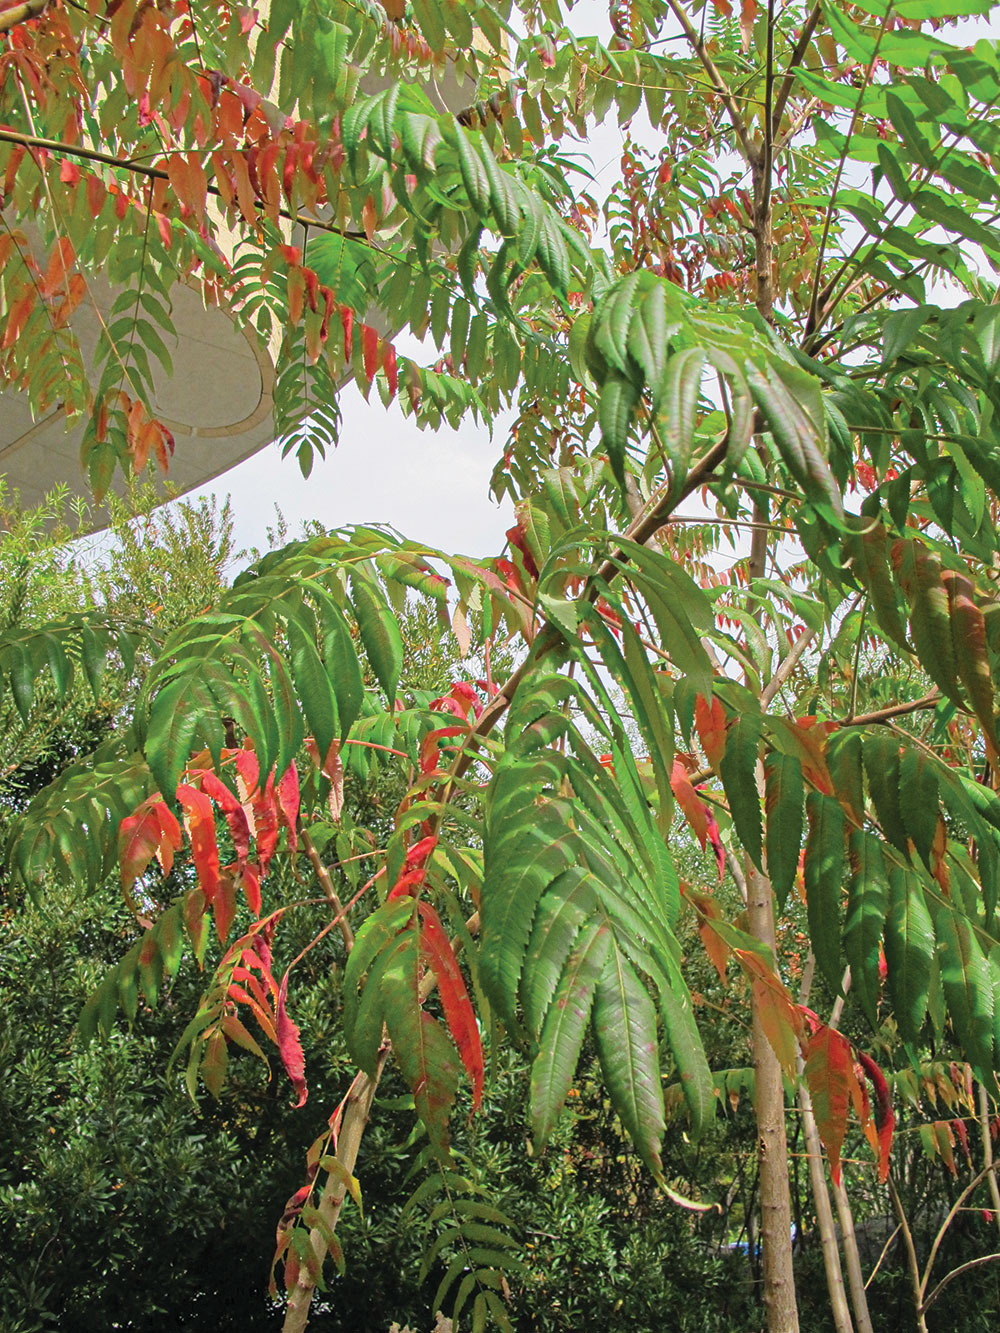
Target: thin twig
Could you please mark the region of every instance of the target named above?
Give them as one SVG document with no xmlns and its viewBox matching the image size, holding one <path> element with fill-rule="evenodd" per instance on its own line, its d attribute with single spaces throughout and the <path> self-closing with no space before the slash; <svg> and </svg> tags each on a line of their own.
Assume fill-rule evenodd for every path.
<svg viewBox="0 0 1000 1333">
<path fill-rule="evenodd" d="M 300 836 L 308 858 L 329 902 L 337 915 L 337 920 L 346 949 L 349 953 L 354 943 L 354 932 L 345 914 L 331 877 L 309 833 L 302 828 Z"/>
<path fill-rule="evenodd" d="M 758 159 L 758 151 L 750 140 L 747 128 L 738 110 L 732 93 L 685 12 L 677 0 L 667 0 L 668 6 L 683 30 L 692 48 L 704 67 L 714 89 L 724 104 L 748 165 Z"/>
<path fill-rule="evenodd" d="M 772 113 L 772 133 L 777 134 L 783 114 L 794 84 L 796 68 L 801 64 L 807 51 L 822 13 L 822 4 L 818 1 L 808 16 L 791 55 L 788 66 L 777 95 Z"/>
<path fill-rule="evenodd" d="M 965 1263 L 950 1271 L 933 1290 L 921 1308 L 921 1314 L 925 1314 L 941 1293 L 955 1278 L 970 1270 L 992 1262 L 1000 1260 L 1000 1253 L 994 1253 L 978 1257 Z"/>
</svg>

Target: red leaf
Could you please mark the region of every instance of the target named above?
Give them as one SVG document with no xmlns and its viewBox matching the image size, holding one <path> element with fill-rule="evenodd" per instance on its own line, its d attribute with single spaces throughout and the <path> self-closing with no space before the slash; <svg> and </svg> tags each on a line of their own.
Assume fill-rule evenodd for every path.
<svg viewBox="0 0 1000 1333">
<path fill-rule="evenodd" d="M 288 842 L 293 851 L 297 846 L 297 823 L 299 808 L 299 782 L 296 768 L 293 762 L 284 773 L 277 786 L 277 811 L 279 820 L 288 830 Z"/>
<path fill-rule="evenodd" d="M 255 917 L 259 917 L 262 906 L 262 900 L 260 886 L 260 873 L 259 868 L 255 863 L 247 862 L 242 867 L 240 873 L 240 883 L 246 899 L 248 907 Z"/>
<path fill-rule="evenodd" d="M 440 728 L 428 733 L 422 740 L 420 748 L 420 765 L 421 773 L 426 774 L 437 770 L 440 755 L 438 744 L 439 740 L 453 736 L 466 734 L 467 727 L 456 727 Z"/>
<path fill-rule="evenodd" d="M 158 798 L 151 798 L 151 801 L 143 802 L 135 813 L 121 821 L 118 836 L 118 849 L 122 886 L 126 891 L 144 873 L 156 853 L 161 837 L 159 817 L 150 803 Z"/>
<path fill-rule="evenodd" d="M 160 838 L 156 853 L 164 876 L 169 875 L 173 865 L 174 854 L 182 845 L 182 831 L 177 819 L 162 800 L 158 800 L 155 807 L 160 826 Z"/>
<path fill-rule="evenodd" d="M 839 1185 L 841 1177 L 840 1155 L 847 1128 L 847 1121 L 853 1060 L 850 1044 L 842 1034 L 824 1024 L 809 1037 L 806 1049 L 805 1075 L 811 1096 L 818 1130 L 829 1159 L 831 1173 L 834 1183 Z"/>
<path fill-rule="evenodd" d="M 391 343 L 385 343 L 383 347 L 383 366 L 391 399 L 396 397 L 398 381 L 397 364 L 395 348 Z"/>
<path fill-rule="evenodd" d="M 285 1069 L 298 1096 L 296 1107 L 301 1107 L 307 1100 L 308 1092 L 305 1076 L 305 1063 L 298 1026 L 288 1016 L 286 1005 L 288 977 L 287 971 L 281 981 L 278 994 L 276 1013 L 277 1017 L 276 1028 L 279 1052 Z"/>
<path fill-rule="evenodd" d="M 670 784 L 675 798 L 703 850 L 705 849 L 708 827 L 708 810 L 704 803 L 699 799 L 681 760 L 675 760 L 673 766 L 670 779 Z"/>
<path fill-rule="evenodd" d="M 877 1063 L 864 1052 L 858 1051 L 857 1058 L 865 1073 L 872 1083 L 874 1095 L 874 1140 L 867 1124 L 864 1128 L 878 1160 L 880 1183 L 885 1183 L 888 1177 L 890 1152 L 895 1125 L 895 1116 L 892 1104 L 892 1097 L 886 1078 Z"/>
<path fill-rule="evenodd" d="M 0 350 L 5 350 L 14 344 L 22 331 L 35 305 L 36 299 L 36 290 L 32 285 L 21 297 L 10 306 L 9 313 L 3 339 L 0 343 Z"/>
<path fill-rule="evenodd" d="M 478 1026 L 466 985 L 453 948 L 433 907 L 424 901 L 417 905 L 423 923 L 421 934 L 421 949 L 427 961 L 437 974 L 439 994 L 446 1023 L 473 1086 L 473 1106 L 477 1110 L 481 1103 L 484 1079 L 484 1062 Z"/>
<path fill-rule="evenodd" d="M 63 159 L 60 168 L 60 182 L 73 185 L 79 182 L 81 175 L 79 167 L 67 159 Z"/>
<path fill-rule="evenodd" d="M 212 900 L 217 934 L 220 944 L 225 945 L 236 913 L 236 882 L 228 870 L 219 873 L 216 891 Z"/>
<path fill-rule="evenodd" d="M 277 844 L 279 832 L 278 814 L 274 791 L 273 778 L 270 774 L 263 792 L 258 788 L 253 800 L 253 808 L 256 831 L 256 846 L 261 876 L 266 873 Z"/>
<path fill-rule="evenodd" d="M 100 213 L 106 197 L 107 192 L 102 180 L 97 175 L 88 175 L 86 182 L 87 199 L 92 218 L 96 219 Z"/>
<path fill-rule="evenodd" d="M 726 733 L 726 719 L 724 710 L 718 698 L 713 697 L 710 705 L 703 695 L 697 695 L 695 703 L 695 724 L 706 756 L 713 767 L 717 767 L 725 751 Z"/>
<path fill-rule="evenodd" d="M 506 536 L 512 548 L 516 549 L 520 554 L 526 574 L 532 579 L 538 579 L 539 570 L 533 552 L 530 547 L 524 518 L 519 518 L 518 523 L 506 531 Z"/>
<path fill-rule="evenodd" d="M 185 822 L 191 847 L 192 856 L 199 882 L 207 902 L 213 902 L 219 883 L 219 858 L 212 803 L 204 792 L 187 784 L 180 784 L 177 789 L 177 798 L 185 810 Z"/>
<path fill-rule="evenodd" d="M 201 776 L 201 789 L 214 800 L 224 815 L 237 856 L 237 864 L 241 868 L 246 864 L 249 853 L 250 837 L 250 830 L 245 810 L 237 798 L 213 771 L 204 771 Z"/>
<path fill-rule="evenodd" d="M 720 906 L 710 895 L 685 887 L 683 891 L 688 900 L 695 906 L 699 914 L 699 933 L 710 961 L 715 968 L 723 985 L 727 983 L 727 965 L 731 950 L 729 945 L 713 927 L 713 921 L 721 919 L 723 914 Z"/>
<path fill-rule="evenodd" d="M 354 310 L 347 306 L 340 306 L 340 314 L 344 338 L 344 357 L 345 363 L 351 363 L 353 352 L 353 336 Z"/>
</svg>

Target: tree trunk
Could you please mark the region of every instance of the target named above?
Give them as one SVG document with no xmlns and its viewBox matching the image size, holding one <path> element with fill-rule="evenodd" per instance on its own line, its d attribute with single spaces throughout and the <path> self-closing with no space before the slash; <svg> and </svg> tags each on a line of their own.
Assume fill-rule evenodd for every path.
<svg viewBox="0 0 1000 1333">
<path fill-rule="evenodd" d="M 804 1078 L 804 1060 L 800 1054 L 798 1061 L 799 1084 L 798 1097 L 807 1152 L 811 1188 L 814 1200 L 828 1290 L 836 1333 L 853 1333 L 853 1327 L 845 1289 L 841 1260 L 824 1166 L 824 1155 L 809 1091 Z M 815 970 L 815 957 L 811 950 L 803 972 L 799 995 L 799 1005 L 807 1005 Z"/>
<path fill-rule="evenodd" d="M 810 1180 L 816 1212 L 827 1284 L 836 1333 L 853 1333 L 853 1325 L 847 1299 L 830 1199 L 825 1177 L 822 1146 L 808 1089 L 802 1081 L 798 1094 L 808 1158 Z"/>
<path fill-rule="evenodd" d="M 347 1096 L 337 1147 L 337 1158 L 347 1173 L 353 1174 L 362 1137 L 368 1121 L 373 1100 L 389 1048 L 387 1044 L 381 1050 L 375 1078 L 359 1072 Z M 303 1262 L 296 1282 L 288 1294 L 282 1333 L 303 1333 L 308 1324 L 309 1312 L 316 1286 L 316 1277 Z M 318 1211 L 331 1231 L 335 1230 L 346 1191 L 344 1182 L 331 1175 L 326 1184 L 318 1205 Z M 314 1228 L 310 1234 L 309 1243 L 316 1262 L 316 1273 L 320 1272 L 327 1255 L 327 1242 L 320 1228 Z"/>
<path fill-rule="evenodd" d="M 759 1169 L 764 1301 L 768 1333 L 798 1333 L 799 1328 L 792 1261 L 793 1253 L 784 1096 L 781 1067 L 767 1039 L 756 1004 L 753 1004 L 752 1039 L 756 1089 L 755 1105 Z M 773 893 L 769 879 L 748 864 L 748 914 L 751 933 L 774 954 Z"/>
<path fill-rule="evenodd" d="M 834 1183 L 833 1188 L 840 1226 L 851 1301 L 858 1333 L 874 1333 L 867 1303 L 867 1299 L 852 1211 L 843 1178 L 838 1186 Z"/>
</svg>

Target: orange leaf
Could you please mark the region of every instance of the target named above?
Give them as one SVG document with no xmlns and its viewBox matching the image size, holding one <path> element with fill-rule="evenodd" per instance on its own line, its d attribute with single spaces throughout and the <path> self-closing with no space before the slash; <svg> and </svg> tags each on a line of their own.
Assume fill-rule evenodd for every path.
<svg viewBox="0 0 1000 1333">
<path fill-rule="evenodd" d="M 20 335 L 35 305 L 36 299 L 36 292 L 33 285 L 11 306 L 3 339 L 0 343 L 0 350 L 4 350 L 12 346 Z"/>
<path fill-rule="evenodd" d="M 841 1177 L 840 1154 L 846 1133 L 853 1069 L 853 1057 L 850 1044 L 842 1034 L 824 1024 L 807 1039 L 805 1073 L 819 1134 L 827 1153 L 833 1182 L 839 1185 Z"/>
<path fill-rule="evenodd" d="M 742 969 L 751 981 L 755 1010 L 768 1041 L 789 1078 L 794 1080 L 800 1041 L 804 1032 L 804 1024 L 801 1012 L 791 999 L 784 985 L 760 956 L 750 950 L 734 949 L 734 953 Z"/>
<path fill-rule="evenodd" d="M 703 695 L 697 695 L 695 703 L 695 724 L 706 756 L 713 767 L 717 767 L 725 751 L 726 735 L 726 717 L 721 702 L 714 696 L 709 704 Z"/>
</svg>

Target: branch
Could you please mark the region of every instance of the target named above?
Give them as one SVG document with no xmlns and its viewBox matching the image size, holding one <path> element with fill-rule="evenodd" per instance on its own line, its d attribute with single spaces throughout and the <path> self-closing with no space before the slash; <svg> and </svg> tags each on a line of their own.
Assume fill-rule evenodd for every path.
<svg viewBox="0 0 1000 1333">
<path fill-rule="evenodd" d="M 941 701 L 942 696 L 936 691 L 931 692 L 917 700 L 890 706 L 867 714 L 858 715 L 841 721 L 839 726 L 854 726 L 876 724 L 888 721 L 896 717 L 906 715 L 923 709 L 936 707 Z"/>
<path fill-rule="evenodd" d="M 934 1289 L 921 1308 L 921 1314 L 925 1313 L 936 1300 L 944 1288 L 955 1278 L 969 1270 L 1000 1259 L 1000 1253 L 992 1253 L 969 1261 L 950 1271 Z"/>
<path fill-rule="evenodd" d="M 21 23 L 40 16 L 47 6 L 50 0 L 24 0 L 24 2 L 0 13 L 0 33 L 6 32 Z"/>
<path fill-rule="evenodd" d="M 132 159 L 122 158 L 82 145 L 73 145 L 13 130 L 8 127 L 0 127 L 0 141 L 95 163 L 130 172 L 150 179 L 169 181 L 168 171 Z M 366 240 L 365 232 L 344 231 L 334 223 L 279 207 L 278 215 L 288 221 L 304 227 L 310 227 L 351 239 Z M 217 198 L 222 198 L 219 188 L 209 183 L 206 192 Z M 0 14 L 0 32 L 2 23 L 7 14 Z M 178 148 L 176 152 L 186 151 Z"/>
<path fill-rule="evenodd" d="M 833 183 L 830 204 L 826 212 L 822 234 L 818 249 L 813 284 L 805 330 L 805 342 L 815 332 L 819 325 L 820 304 L 825 302 L 833 284 L 838 280 L 840 271 L 821 293 L 822 268 L 841 179 L 844 171 L 849 148 L 860 116 L 862 103 L 869 88 L 876 65 L 880 46 L 892 9 L 891 0 L 881 23 L 870 62 L 865 73 L 844 142 Z"/>
<path fill-rule="evenodd" d="M 790 58 L 789 64 L 775 100 L 771 118 L 772 135 L 776 134 L 794 83 L 794 72 L 805 56 L 822 13 L 821 3 L 817 2 L 807 18 L 804 26 Z"/>
<path fill-rule="evenodd" d="M 759 155 L 749 136 L 747 128 L 737 108 L 732 94 L 699 36 L 684 11 L 676 0 L 667 0 L 668 5 L 674 16 L 680 24 L 689 43 L 704 67 L 714 89 L 724 104 L 740 144 L 744 157 L 748 164 L 755 162 Z"/>
<path fill-rule="evenodd" d="M 300 829 L 300 836 L 308 858 L 328 901 L 339 918 L 338 924 L 348 953 L 352 949 L 354 942 L 354 932 L 348 921 L 328 870 L 324 864 L 312 839 L 304 829 Z"/>
<path fill-rule="evenodd" d="M 774 133 L 773 124 L 774 56 L 774 31 L 775 23 L 774 0 L 768 0 L 764 110 L 763 123 L 763 145 L 761 153 L 761 162 L 763 182 L 763 192 L 761 198 L 761 211 L 765 214 L 769 213 L 770 207 Z"/>
<path fill-rule="evenodd" d="M 993 1169 L 991 1164 L 982 1169 L 961 1192 L 936 1233 L 928 1258 L 920 1288 L 920 1294 L 922 1299 L 928 1286 L 931 1272 L 943 1239 L 953 1220 L 965 1202 Z M 947 1283 L 955 1276 L 966 1268 L 988 1260 L 1000 1258 L 997 1253 L 962 1266 L 946 1275 L 932 1292 L 930 1297 L 923 1300 L 920 1311 L 922 1315 Z"/>
<path fill-rule="evenodd" d="M 336 1156 L 348 1176 L 353 1174 L 362 1137 L 368 1121 L 375 1094 L 389 1051 L 389 1044 L 385 1041 L 379 1051 L 374 1077 L 362 1072 L 357 1075 L 345 1099 L 345 1108 L 336 1147 Z M 301 1333 L 307 1327 L 309 1311 L 317 1280 L 326 1256 L 327 1242 L 319 1226 L 310 1232 L 309 1244 L 314 1256 L 314 1264 L 302 1263 L 298 1277 L 289 1295 L 282 1333 Z M 331 1232 L 335 1229 L 346 1192 L 345 1179 L 330 1173 L 316 1210 Z"/>
</svg>

